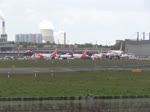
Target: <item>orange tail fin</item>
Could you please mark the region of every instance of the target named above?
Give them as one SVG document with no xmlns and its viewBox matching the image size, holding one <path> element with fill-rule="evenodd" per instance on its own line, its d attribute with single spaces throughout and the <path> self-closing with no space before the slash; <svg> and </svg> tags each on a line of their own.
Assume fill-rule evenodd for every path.
<svg viewBox="0 0 150 112">
<path fill-rule="evenodd" d="M 87 50 L 88 52 L 87 48 L 82 55 L 81 58 L 85 58 L 87 54 Z"/>
<path fill-rule="evenodd" d="M 57 52 L 58 50 L 56 48 L 55 50 L 52 54 L 51 57 L 54 58 L 57 56 Z"/>
</svg>

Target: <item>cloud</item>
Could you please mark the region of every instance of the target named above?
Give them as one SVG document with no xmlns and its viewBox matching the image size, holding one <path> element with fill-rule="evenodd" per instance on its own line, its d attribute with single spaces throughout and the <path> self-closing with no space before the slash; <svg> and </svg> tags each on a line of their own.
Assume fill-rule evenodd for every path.
<svg viewBox="0 0 150 112">
<path fill-rule="evenodd" d="M 31 22 L 35 22 L 37 19 L 38 17 L 39 19 L 38 14 L 36 10 L 32 8 L 27 8 L 25 12 L 26 12 L 27 18 L 28 21 Z"/>
<path fill-rule="evenodd" d="M 4 2 L 2 2 L 1 4 L 0 2 L 0 7 L 3 8 L 8 8 L 9 6 L 10 5 Z"/>
<path fill-rule="evenodd" d="M 39 24 L 39 28 L 42 29 L 54 29 L 54 27 L 52 23 L 53 22 L 51 22 L 47 20 L 41 20 L 43 21 Z"/>
</svg>

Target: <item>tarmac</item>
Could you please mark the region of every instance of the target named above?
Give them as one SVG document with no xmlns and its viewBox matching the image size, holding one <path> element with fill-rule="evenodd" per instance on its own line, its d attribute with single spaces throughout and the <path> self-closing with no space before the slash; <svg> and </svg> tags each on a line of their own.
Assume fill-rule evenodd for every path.
<svg viewBox="0 0 150 112">
<path fill-rule="evenodd" d="M 84 71 L 88 71 L 103 70 L 130 70 L 137 69 L 150 71 L 150 65 L 131 65 L 133 66 L 129 65 L 131 66 L 94 66 L 90 67 L 92 66 L 88 66 L 78 67 L 79 66 L 73 67 L 54 67 L 40 68 L 36 67 L 26 68 L 0 68 L 0 73 L 17 73 L 21 74 L 26 73 L 34 73 L 39 72 L 46 73 L 61 72 L 69 72 Z"/>
</svg>

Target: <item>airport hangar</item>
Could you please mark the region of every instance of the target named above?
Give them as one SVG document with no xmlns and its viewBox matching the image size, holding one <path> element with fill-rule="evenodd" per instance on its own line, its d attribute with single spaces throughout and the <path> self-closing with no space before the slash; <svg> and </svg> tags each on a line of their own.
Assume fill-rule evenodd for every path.
<svg viewBox="0 0 150 112">
<path fill-rule="evenodd" d="M 125 52 L 128 53 L 133 53 L 136 57 L 141 58 L 150 58 L 150 39 L 148 40 L 146 40 L 142 39 L 144 40 L 140 40 L 136 39 L 138 40 L 133 40 L 125 39 Z"/>
</svg>

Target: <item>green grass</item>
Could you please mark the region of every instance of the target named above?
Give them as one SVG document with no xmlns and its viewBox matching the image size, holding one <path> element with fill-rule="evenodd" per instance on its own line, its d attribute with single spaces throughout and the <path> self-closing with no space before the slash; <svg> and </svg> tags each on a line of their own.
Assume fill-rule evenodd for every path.
<svg viewBox="0 0 150 112">
<path fill-rule="evenodd" d="M 28 67 L 55 67 L 72 66 L 116 66 L 133 65 L 146 65 L 150 64 L 150 60 L 93 60 L 95 61 L 91 60 L 69 60 L 69 62 L 66 60 L 54 60 L 53 64 L 51 60 L 36 60 L 38 61 L 32 60 L 20 60 L 18 61 L 0 61 L 0 68 L 12 68 L 17 67 L 15 68 Z"/>
<path fill-rule="evenodd" d="M 150 72 L 148 71 L 143 71 L 140 73 L 133 73 L 130 71 L 92 71 L 90 72 L 74 72 L 58 73 L 54 73 L 53 76 L 49 73 L 38 73 L 36 78 L 35 79 L 34 74 L 11 74 L 10 78 L 7 78 L 7 74 L 1 74 L 0 77 L 0 97 L 23 97 L 44 96 L 84 96 L 88 94 L 89 93 L 95 95 L 141 95 L 150 94 Z"/>
</svg>

